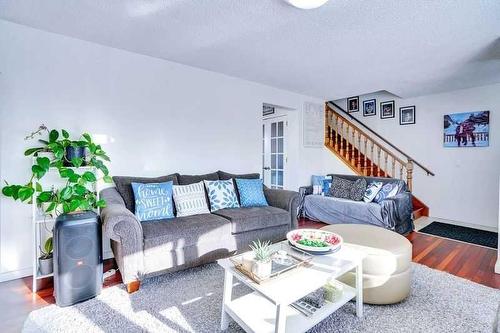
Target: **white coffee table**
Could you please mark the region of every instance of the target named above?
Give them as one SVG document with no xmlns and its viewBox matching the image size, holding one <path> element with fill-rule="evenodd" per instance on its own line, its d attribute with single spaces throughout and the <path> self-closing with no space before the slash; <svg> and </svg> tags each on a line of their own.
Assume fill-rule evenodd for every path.
<svg viewBox="0 0 500 333">
<path fill-rule="evenodd" d="M 345 244 L 338 252 L 327 255 L 315 255 L 309 267 L 302 266 L 269 281 L 259 284 L 247 277 L 236 269 L 229 259 L 218 260 L 218 264 L 225 269 L 225 273 L 221 325 L 221 330 L 227 330 L 230 318 L 237 322 L 246 332 L 273 332 L 277 333 L 292 332 L 304 332 L 316 325 L 349 301 L 356 297 L 356 314 L 359 318 L 363 315 L 362 284 L 362 264 L 363 254 Z M 337 278 L 354 269 L 356 274 L 356 289 L 344 284 L 342 297 L 334 303 L 328 302 L 310 317 L 305 316 L 289 305 L 325 285 L 330 278 Z M 254 292 L 232 300 L 233 278 L 251 288 Z"/>
</svg>

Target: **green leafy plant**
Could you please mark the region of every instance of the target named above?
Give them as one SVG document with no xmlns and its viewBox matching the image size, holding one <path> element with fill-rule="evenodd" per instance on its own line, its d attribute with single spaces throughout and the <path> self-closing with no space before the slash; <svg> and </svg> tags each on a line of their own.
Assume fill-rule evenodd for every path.
<svg viewBox="0 0 500 333">
<path fill-rule="evenodd" d="M 270 241 L 262 242 L 258 240 L 251 243 L 250 247 L 254 253 L 255 259 L 257 261 L 262 262 L 266 262 L 270 260 L 272 255 L 271 245 Z"/>
<path fill-rule="evenodd" d="M 41 246 L 40 249 L 41 254 L 40 259 L 44 260 L 49 259 L 52 257 L 53 251 L 53 237 L 50 237 L 45 241 L 43 249 Z"/>
<path fill-rule="evenodd" d="M 31 168 L 31 176 L 27 183 L 23 185 L 6 183 L 2 190 L 3 196 L 29 203 L 35 198 L 38 205 L 44 207 L 45 213 L 58 215 L 75 211 L 102 208 L 106 205 L 105 200 L 99 200 L 91 188 L 98 180 L 95 174 L 90 171 L 78 172 L 78 168 L 85 164 L 91 167 L 96 167 L 102 174 L 103 182 L 112 182 L 109 171 L 104 162 L 111 161 L 100 145 L 96 144 L 88 133 L 83 133 L 78 140 L 71 140 L 69 132 L 63 129 L 61 131 L 49 130 L 42 124 L 38 130 L 25 138 L 28 139 L 46 132 L 48 136 L 47 140 L 38 140 L 41 145 L 37 147 L 27 149 L 24 153 L 25 156 L 34 156 L 34 162 Z M 54 185 L 49 189 L 44 189 L 40 181 L 52 167 L 56 170 L 65 183 L 63 187 L 58 188 Z M 68 161 L 66 154 L 67 147 L 83 147 L 86 152 L 86 158 L 75 157 Z M 36 156 L 41 152 L 51 153 L 54 157 Z"/>
</svg>

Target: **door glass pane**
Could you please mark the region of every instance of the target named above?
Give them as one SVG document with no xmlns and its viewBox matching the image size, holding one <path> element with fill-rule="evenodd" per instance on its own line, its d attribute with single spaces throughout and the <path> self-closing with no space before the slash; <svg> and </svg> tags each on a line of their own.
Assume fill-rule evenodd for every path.
<svg viewBox="0 0 500 333">
<path fill-rule="evenodd" d="M 277 182 L 276 184 L 280 186 L 283 186 L 283 171 L 278 171 L 277 174 Z"/>
<path fill-rule="evenodd" d="M 274 169 L 271 173 L 271 184 L 276 184 L 277 173 Z"/>
<path fill-rule="evenodd" d="M 282 154 L 278 154 L 277 157 L 277 168 L 279 169 L 283 169 L 283 165 L 284 155 Z"/>
<path fill-rule="evenodd" d="M 276 153 L 277 151 L 277 139 L 271 139 L 271 153 Z"/>
<path fill-rule="evenodd" d="M 284 153 L 284 139 L 282 138 L 277 139 L 278 141 L 278 147 L 277 152 L 280 153 Z"/>
<path fill-rule="evenodd" d="M 278 136 L 282 137 L 284 136 L 283 132 L 284 128 L 283 124 L 284 125 L 283 121 L 282 121 L 278 123 Z"/>
<path fill-rule="evenodd" d="M 276 156 L 278 155 L 272 154 L 271 157 L 271 167 L 272 169 L 276 169 Z"/>
<path fill-rule="evenodd" d="M 271 137 L 276 137 L 277 130 L 276 129 L 276 123 L 272 123 L 271 126 Z"/>
</svg>

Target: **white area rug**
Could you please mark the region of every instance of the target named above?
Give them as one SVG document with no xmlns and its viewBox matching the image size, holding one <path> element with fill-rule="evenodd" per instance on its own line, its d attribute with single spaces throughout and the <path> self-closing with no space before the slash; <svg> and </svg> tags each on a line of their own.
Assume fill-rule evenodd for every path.
<svg viewBox="0 0 500 333">
<path fill-rule="evenodd" d="M 121 285 L 105 289 L 99 297 L 71 307 L 62 308 L 52 305 L 32 312 L 24 324 L 23 332 L 215 332 L 219 332 L 223 282 L 223 270 L 216 264 L 210 264 L 205 266 L 145 280 L 139 292 L 129 295 Z M 365 305 L 365 315 L 361 320 L 355 316 L 354 303 L 349 303 L 311 330 L 311 332 L 471 332 L 492 332 L 494 319 L 500 302 L 500 291 L 413 263 L 412 292 L 409 298 L 401 303 L 388 306 L 373 306 Z M 238 324 L 232 323 L 228 332 L 241 332 Z M 241 287 L 235 290 L 234 295 L 242 294 L 248 291 Z"/>
</svg>

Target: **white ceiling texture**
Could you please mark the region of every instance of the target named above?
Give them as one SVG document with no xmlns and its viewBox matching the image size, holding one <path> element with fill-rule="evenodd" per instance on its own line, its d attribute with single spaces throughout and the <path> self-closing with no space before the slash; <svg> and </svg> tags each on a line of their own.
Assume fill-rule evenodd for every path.
<svg viewBox="0 0 500 333">
<path fill-rule="evenodd" d="M 51 32 L 205 69 L 325 99 L 333 99 L 382 90 L 386 90 L 402 97 L 408 97 L 500 82 L 500 0 L 331 0 L 324 6 L 311 10 L 299 10 L 280 0 L 121 0 L 0 0 L 0 18 Z"/>
</svg>

